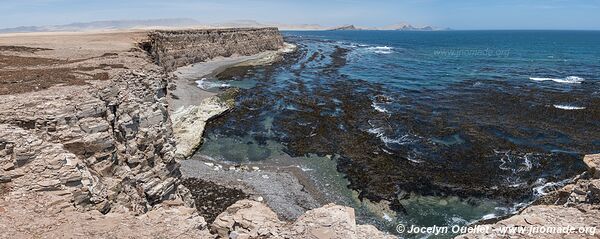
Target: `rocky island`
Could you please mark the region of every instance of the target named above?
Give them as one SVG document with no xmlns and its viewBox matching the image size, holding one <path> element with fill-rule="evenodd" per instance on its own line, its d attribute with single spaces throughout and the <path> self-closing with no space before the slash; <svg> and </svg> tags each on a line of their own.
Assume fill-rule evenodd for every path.
<svg viewBox="0 0 600 239">
<path fill-rule="evenodd" d="M 278 238 L 391 238 L 370 225 L 357 225 L 353 208 L 333 205 L 314 205 L 289 218 L 283 218 L 265 204 L 269 197 L 214 183 L 210 179 L 182 177 L 181 163 L 201 144 L 204 123 L 229 108 L 227 99 L 198 89 L 190 79 L 234 65 L 245 64 L 270 64 L 290 49 L 275 27 L 258 29 L 232 29 L 161 31 L 127 31 L 111 32 L 8 34 L 0 37 L 0 238 Z M 302 185 L 290 186 L 302 192 Z"/>
</svg>

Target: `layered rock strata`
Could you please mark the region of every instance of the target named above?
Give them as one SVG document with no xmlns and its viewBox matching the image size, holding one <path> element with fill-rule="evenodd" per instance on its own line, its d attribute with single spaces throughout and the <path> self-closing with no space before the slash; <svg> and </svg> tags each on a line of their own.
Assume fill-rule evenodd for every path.
<svg viewBox="0 0 600 239">
<path fill-rule="evenodd" d="M 18 94 L 0 96 L 0 175 L 17 192 L 38 191 L 62 191 L 72 196 L 71 203 L 82 210 L 96 209 L 105 213 L 111 211 L 133 211 L 139 214 L 146 212 L 155 204 L 163 200 L 176 198 L 179 174 L 178 165 L 173 158 L 174 146 L 166 100 L 167 77 L 159 67 L 147 63 L 143 51 L 108 48 L 119 52 L 106 52 L 100 55 L 78 59 L 62 60 L 62 64 L 30 64 L 31 59 L 39 59 L 18 51 L 4 52 L 10 70 L 34 75 L 41 70 L 47 71 L 73 69 L 69 74 L 77 84 L 69 85 L 70 80 L 44 90 L 34 86 L 52 75 L 41 75 L 29 82 L 30 88 L 21 91 L 31 91 Z M 108 79 L 98 80 L 87 77 L 85 70 L 94 69 L 92 74 L 106 74 Z M 60 56 L 71 49 L 52 49 Z M 4 86 L 11 86 L 12 82 L 2 82 Z M 56 45 L 65 48 L 70 46 Z M 17 62 L 16 58 L 24 59 Z"/>
<path fill-rule="evenodd" d="M 176 142 L 176 156 L 179 158 L 189 158 L 201 144 L 204 128 L 209 120 L 226 112 L 234 106 L 235 104 L 231 96 L 235 95 L 236 90 L 231 89 L 225 94 L 217 95 L 217 94 L 205 91 L 199 88 L 197 81 L 211 75 L 215 75 L 228 67 L 239 66 L 251 66 L 272 64 L 282 58 L 285 53 L 294 49 L 295 45 L 285 44 L 283 48 L 261 52 L 253 55 L 214 59 L 209 62 L 204 62 L 183 67 L 178 68 L 173 74 L 175 76 L 169 87 L 169 94 L 170 116 L 173 124 L 174 138 Z"/>
<path fill-rule="evenodd" d="M 209 233 L 209 226 L 196 209 L 191 207 L 194 203 L 202 204 L 202 200 L 193 200 L 191 191 L 181 185 L 179 165 L 176 159 L 176 138 L 173 133 L 168 95 L 168 85 L 176 80 L 160 66 L 153 64 L 148 54 L 135 46 L 135 42 L 146 42 L 147 32 L 126 32 L 99 34 L 29 35 L 0 37 L 0 97 L 0 237 L 37 238 L 94 238 L 103 237 L 127 238 L 133 235 L 140 238 L 172 237 L 181 238 L 214 238 L 219 235 Z M 222 54 L 247 54 L 245 47 L 239 53 L 229 49 Z M 285 226 L 274 231 L 289 230 Z M 281 41 L 278 35 L 273 42 Z M 224 37 L 219 43 L 228 42 Z"/>
<path fill-rule="evenodd" d="M 173 123 L 174 135 L 177 145 L 176 155 L 181 158 L 189 157 L 201 143 L 203 130 L 208 120 L 225 112 L 231 107 L 227 102 L 219 99 L 216 95 L 201 90 L 194 86 L 194 82 L 205 75 L 214 74 L 225 67 L 239 64 L 250 65 L 262 65 L 269 64 L 277 60 L 282 53 L 290 49 L 284 42 L 282 37 L 277 28 L 234 28 L 230 29 L 212 29 L 167 31 L 161 30 L 151 32 L 147 41 L 140 43 L 141 47 L 148 51 L 155 62 L 169 72 L 173 71 L 176 77 L 169 88 L 171 110 L 170 115 Z M 211 63 L 199 64 L 193 64 L 203 62 L 213 60 Z M 228 59 L 214 60 L 221 57 L 231 57 Z"/>
<path fill-rule="evenodd" d="M 151 54 L 158 64 L 169 70 L 199 62 L 209 60 L 219 56 L 226 57 L 237 55 L 251 55 L 270 50 L 277 50 L 283 47 L 284 43 L 283 39 L 277 28 L 230 28 L 228 29 L 211 29 L 176 31 L 156 31 L 151 33 L 149 37 L 149 41 L 143 45 Z"/>
</svg>

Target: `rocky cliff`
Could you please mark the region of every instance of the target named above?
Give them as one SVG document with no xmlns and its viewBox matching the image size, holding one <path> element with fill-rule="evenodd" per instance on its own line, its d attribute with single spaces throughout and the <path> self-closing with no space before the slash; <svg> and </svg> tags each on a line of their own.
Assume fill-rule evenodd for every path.
<svg viewBox="0 0 600 239">
<path fill-rule="evenodd" d="M 175 79 L 164 69 L 221 56 L 250 54 L 284 44 L 276 29 L 249 29 L 221 30 L 172 32 L 138 32 L 91 34 L 0 36 L 0 148 L 0 238 L 44 238 L 49 237 L 82 238 L 127 237 L 154 238 L 158 237 L 213 238 L 220 234 L 256 234 L 251 223 L 260 221 L 263 204 L 249 203 L 259 208 L 252 213 L 258 218 L 244 217 L 244 225 L 214 224 L 211 235 L 207 223 L 197 210 L 190 208 L 194 202 L 191 192 L 180 184 L 180 165 L 175 158 L 176 146 L 168 99 L 169 85 Z M 325 229 L 338 219 L 330 219 L 340 215 L 346 218 L 339 228 L 350 231 L 351 235 L 370 232 L 377 233 L 372 227 L 357 227 L 350 208 L 330 207 L 319 211 L 318 215 L 307 214 L 308 221 L 323 222 L 327 225 L 304 223 L 293 227 L 272 217 L 267 218 L 277 224 L 264 230 L 288 235 L 292 238 L 302 238 L 311 233 L 334 233 Z M 146 52 L 136 47 L 133 42 L 151 42 L 151 52 L 163 67 L 154 64 Z M 238 208 L 234 208 L 219 217 L 221 222 L 238 220 L 236 215 Z"/>
<path fill-rule="evenodd" d="M 141 45 L 150 53 L 158 64 L 169 70 L 194 63 L 201 62 L 217 57 L 226 57 L 234 55 L 251 55 L 270 50 L 277 50 L 283 47 L 284 43 L 283 39 L 277 28 L 231 28 L 227 29 L 211 29 L 176 31 L 157 31 L 150 33 L 149 40 Z"/>
<path fill-rule="evenodd" d="M 54 46 L 59 49 L 18 46 L 1 48 L 1 63 L 7 66 L 1 70 L 2 90 L 0 100 L 0 176 L 2 182 L 8 182 L 20 190 L 48 191 L 65 190 L 71 194 L 73 204 L 83 210 L 96 209 L 102 212 L 121 210 L 143 213 L 161 201 L 178 198 L 178 187 L 186 192 L 179 184 L 180 173 L 174 156 L 176 147 L 167 99 L 167 86 L 172 77 L 157 65 L 149 64 L 146 53 L 134 47 L 131 42 L 124 44 L 113 39 L 86 39 L 99 36 L 80 35 L 81 47 L 98 50 L 86 54 L 81 50 L 73 51 L 71 46 L 51 37 L 41 38 L 41 44 Z M 164 67 L 192 63 L 220 56 L 251 54 L 283 45 L 282 37 L 275 28 L 262 29 L 230 29 L 187 31 L 157 31 L 149 33 L 134 33 L 140 42 L 152 42 L 151 52 Z M 31 39 L 30 44 L 39 44 L 40 39 Z M 63 36 L 68 41 L 74 41 L 67 36 Z"/>
<path fill-rule="evenodd" d="M 23 93 L 1 95 L 0 103 L 0 177 L 9 182 L 14 190 L 22 193 L 37 191 L 63 192 L 71 198 L 64 203 L 70 203 L 80 210 L 96 209 L 104 213 L 111 211 L 132 211 L 138 214 L 145 213 L 154 205 L 166 199 L 173 199 L 177 190 L 179 173 L 178 166 L 173 157 L 174 143 L 172 139 L 171 126 L 167 111 L 166 96 L 167 78 L 158 66 L 144 65 L 144 53 L 140 51 L 104 53 L 98 56 L 73 60 L 53 59 L 29 56 L 32 54 L 14 50 L 4 52 L 2 59 L 8 66 L 0 72 L 4 76 L 12 75 L 7 70 L 19 72 L 26 78 L 27 74 L 34 76 L 19 88 Z M 66 52 L 59 49 L 47 50 L 57 58 Z M 56 85 L 44 86 L 55 78 L 64 81 Z M 88 75 L 105 74 L 105 79 L 98 80 Z M 3 86 L 17 85 L 4 77 Z"/>
</svg>

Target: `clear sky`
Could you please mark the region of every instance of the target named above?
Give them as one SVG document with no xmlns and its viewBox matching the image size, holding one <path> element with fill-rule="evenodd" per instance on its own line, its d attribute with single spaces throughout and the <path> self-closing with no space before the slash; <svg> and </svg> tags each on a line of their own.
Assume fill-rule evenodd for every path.
<svg viewBox="0 0 600 239">
<path fill-rule="evenodd" d="M 0 28 L 35 25 L 53 25 L 102 20 L 133 20 L 163 18 L 193 18 L 202 22 L 211 23 L 235 20 L 256 20 L 260 22 L 271 22 L 296 24 L 303 23 L 312 23 L 330 26 L 346 24 L 353 24 L 363 26 L 379 26 L 405 22 L 417 25 L 431 25 L 439 27 L 449 27 L 455 29 L 589 29 L 600 30 L 600 0 L 378 0 L 230 0 L 0 0 Z"/>
</svg>

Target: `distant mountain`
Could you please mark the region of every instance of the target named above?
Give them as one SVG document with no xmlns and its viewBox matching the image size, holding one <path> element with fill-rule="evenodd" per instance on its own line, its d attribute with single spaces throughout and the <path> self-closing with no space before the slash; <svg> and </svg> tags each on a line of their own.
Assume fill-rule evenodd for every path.
<svg viewBox="0 0 600 239">
<path fill-rule="evenodd" d="M 93 21 L 95 22 L 74 23 L 63 25 L 39 26 L 25 26 L 10 28 L 0 29 L 0 33 L 44 32 L 73 32 L 99 30 L 114 30 L 137 29 L 172 28 L 220 28 L 243 27 L 277 27 L 282 30 L 325 30 L 329 28 L 314 24 L 292 24 L 270 23 L 262 23 L 252 20 L 240 20 L 218 23 L 203 23 L 194 19 L 184 18 L 175 18 L 173 19 L 132 20 Z"/>
<path fill-rule="evenodd" d="M 236 20 L 232 21 L 219 23 L 215 23 L 209 24 L 209 26 L 214 27 L 223 27 L 227 28 L 236 27 L 266 27 L 270 24 L 266 24 L 260 23 L 254 20 Z"/>
<path fill-rule="evenodd" d="M 406 23 L 402 23 L 398 24 L 381 27 L 357 27 L 353 25 L 346 25 L 329 29 L 330 30 L 386 30 L 407 31 L 433 31 L 444 30 L 444 29 L 432 27 L 433 26 L 414 26 L 410 24 Z"/>
<path fill-rule="evenodd" d="M 177 18 L 175 19 L 163 19 L 141 20 L 121 20 L 99 21 L 80 23 L 73 23 L 65 25 L 41 26 L 25 26 L 13 28 L 0 29 L 0 33 L 36 32 L 46 32 L 69 31 L 107 30 L 111 30 L 143 28 L 164 27 L 184 27 L 201 25 L 201 23 L 193 19 L 181 18 Z"/>
<path fill-rule="evenodd" d="M 328 30 L 329 28 L 330 27 L 326 27 L 316 24 L 277 24 L 275 23 L 270 25 L 273 26 L 277 27 L 281 30 Z"/>
<path fill-rule="evenodd" d="M 404 23 L 387 26 L 378 28 L 360 27 L 353 25 L 345 25 L 333 28 L 323 26 L 316 24 L 292 24 L 270 23 L 262 23 L 252 20 L 240 20 L 218 23 L 203 23 L 194 19 L 186 18 L 174 18 L 172 19 L 131 20 L 96 21 L 92 22 L 73 23 L 64 25 L 42 26 L 25 26 L 13 28 L 0 29 L 0 33 L 42 32 L 77 32 L 82 31 L 105 30 L 145 29 L 170 28 L 219 28 L 242 27 L 277 27 L 282 30 L 389 30 L 412 31 L 426 31 L 443 30 L 429 26 L 417 27 Z"/>
<path fill-rule="evenodd" d="M 330 29 L 317 24 L 293 24 L 271 23 L 262 23 L 252 20 L 237 20 L 235 21 L 209 24 L 208 26 L 213 27 L 221 28 L 222 27 L 276 27 L 282 30 L 325 30 Z"/>
</svg>

